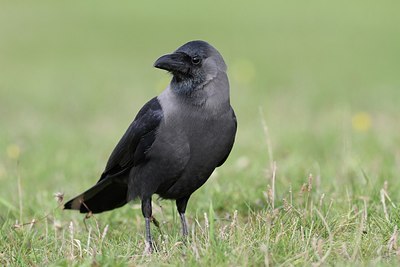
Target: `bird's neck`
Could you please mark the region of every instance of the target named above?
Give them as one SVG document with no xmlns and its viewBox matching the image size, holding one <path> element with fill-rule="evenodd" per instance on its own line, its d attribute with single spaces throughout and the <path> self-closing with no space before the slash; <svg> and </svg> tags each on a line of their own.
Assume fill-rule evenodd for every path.
<svg viewBox="0 0 400 267">
<path fill-rule="evenodd" d="M 195 92 L 200 90 L 199 89 L 204 86 L 203 84 L 204 82 L 200 79 L 196 79 L 192 77 L 185 77 L 173 76 L 172 81 L 171 79 L 170 87 L 173 92 L 184 97 L 193 97 L 191 96 L 197 93 Z"/>
<path fill-rule="evenodd" d="M 189 85 L 193 86 L 193 81 L 183 81 L 185 80 L 177 81 L 176 79 L 172 79 L 169 89 L 172 95 L 180 102 L 199 107 L 203 107 L 207 109 L 211 109 L 216 111 L 222 108 L 223 109 L 230 106 L 229 95 L 229 84 L 226 73 L 220 73 L 220 74 L 212 78 L 197 84 L 198 85 L 194 87 L 190 87 Z"/>
</svg>

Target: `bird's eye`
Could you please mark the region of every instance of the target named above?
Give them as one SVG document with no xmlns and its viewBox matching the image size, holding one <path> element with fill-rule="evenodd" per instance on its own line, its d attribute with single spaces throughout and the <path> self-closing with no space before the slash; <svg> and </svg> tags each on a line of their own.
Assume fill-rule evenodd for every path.
<svg viewBox="0 0 400 267">
<path fill-rule="evenodd" d="M 198 56 L 194 56 L 191 61 L 193 61 L 191 62 L 195 65 L 197 65 L 201 62 L 201 58 Z"/>
</svg>

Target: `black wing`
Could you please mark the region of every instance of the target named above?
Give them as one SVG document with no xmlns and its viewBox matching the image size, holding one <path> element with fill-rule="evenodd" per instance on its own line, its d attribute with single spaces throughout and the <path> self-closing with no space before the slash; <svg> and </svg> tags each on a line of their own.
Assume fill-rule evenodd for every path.
<svg viewBox="0 0 400 267">
<path fill-rule="evenodd" d="M 113 209 L 121 206 L 127 203 L 127 193 L 128 187 L 125 179 L 127 179 L 131 168 L 146 160 L 146 151 L 150 148 L 156 137 L 156 132 L 163 117 L 162 109 L 157 98 L 153 98 L 142 108 L 126 132 L 113 151 L 109 159 L 105 169 L 98 183 L 88 190 L 67 202 L 64 206 L 65 209 L 71 209 L 80 210 L 81 213 L 87 213 L 88 212 L 97 213 Z"/>
<path fill-rule="evenodd" d="M 134 166 L 146 160 L 146 152 L 152 145 L 156 137 L 156 132 L 163 117 L 162 107 L 156 98 L 153 98 L 142 108 L 122 138 L 112 152 L 105 169 L 99 180 L 95 185 L 78 196 L 65 203 L 64 209 L 73 209 L 78 210 L 82 213 L 92 212 L 97 213 L 121 207 L 127 203 L 127 198 L 128 186 L 125 180 L 128 178 L 130 169 Z"/>
<path fill-rule="evenodd" d="M 99 181 L 99 182 L 107 177 L 113 177 L 130 170 L 134 166 L 138 165 L 145 160 L 145 152 L 150 148 L 156 137 L 156 133 L 159 125 L 163 117 L 163 113 L 162 108 L 156 96 L 145 104 L 139 112 L 111 154 L 104 171 Z"/>
<path fill-rule="evenodd" d="M 223 159 L 218 163 L 217 167 L 219 167 L 224 164 L 224 163 L 227 159 L 232 149 L 235 139 L 237 128 L 237 121 L 236 116 L 233 109 L 231 107 L 232 115 L 232 119 L 234 123 L 234 127 L 232 136 L 230 142 L 228 146 L 227 152 Z"/>
</svg>

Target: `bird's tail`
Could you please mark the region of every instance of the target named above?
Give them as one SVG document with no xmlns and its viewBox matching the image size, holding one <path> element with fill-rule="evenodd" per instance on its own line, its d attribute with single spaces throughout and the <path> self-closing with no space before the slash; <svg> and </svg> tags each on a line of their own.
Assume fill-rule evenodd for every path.
<svg viewBox="0 0 400 267">
<path fill-rule="evenodd" d="M 83 193 L 67 202 L 64 206 L 64 209 L 78 210 L 82 213 L 99 213 L 105 211 L 111 210 L 122 206 L 127 203 L 127 199 L 128 185 L 124 182 L 120 181 L 117 179 L 105 179 L 100 181 L 94 186 Z"/>
</svg>

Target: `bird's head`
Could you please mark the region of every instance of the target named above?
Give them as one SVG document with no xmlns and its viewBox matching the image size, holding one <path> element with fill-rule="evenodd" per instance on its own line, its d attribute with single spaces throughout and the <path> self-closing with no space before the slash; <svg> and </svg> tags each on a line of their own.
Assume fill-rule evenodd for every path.
<svg viewBox="0 0 400 267">
<path fill-rule="evenodd" d="M 220 53 L 216 49 L 206 42 L 202 41 L 191 41 L 178 48 L 175 52 L 163 56 L 156 60 L 153 67 L 166 70 L 172 74 L 173 76 L 171 83 L 171 88 L 178 93 L 191 94 L 191 92 L 201 89 L 205 85 L 216 77 L 219 72 L 226 72 L 226 65 Z"/>
</svg>

